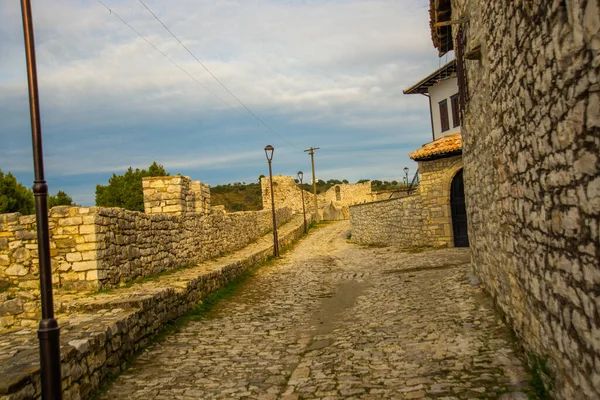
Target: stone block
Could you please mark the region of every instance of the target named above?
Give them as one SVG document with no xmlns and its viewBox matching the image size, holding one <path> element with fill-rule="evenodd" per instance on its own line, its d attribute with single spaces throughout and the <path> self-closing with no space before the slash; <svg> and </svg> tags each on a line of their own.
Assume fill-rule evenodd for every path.
<svg viewBox="0 0 600 400">
<path fill-rule="evenodd" d="M 71 262 L 75 262 L 82 261 L 82 254 L 79 252 L 74 252 L 70 253 L 67 253 L 65 259 L 66 257 L 66 261 Z"/>
<path fill-rule="evenodd" d="M 58 220 L 59 227 L 60 226 L 64 226 L 79 225 L 83 223 L 83 221 L 82 217 L 69 217 L 65 218 L 62 218 Z"/>
<path fill-rule="evenodd" d="M 16 232 L 15 233 L 15 238 L 19 240 L 33 240 L 37 239 L 37 232 L 35 231 L 24 230 L 20 230 Z M 0 247 L 1 249 L 1 244 Z"/>
<path fill-rule="evenodd" d="M 0 266 L 6 266 L 10 265 L 10 257 L 6 254 L 0 254 Z"/>
<path fill-rule="evenodd" d="M 84 271 L 94 270 L 97 269 L 97 261 L 81 261 L 79 262 L 74 262 L 72 265 L 72 269 L 77 272 Z"/>
<path fill-rule="evenodd" d="M 23 247 L 17 249 L 13 252 L 13 256 L 14 260 L 18 263 L 23 263 L 27 261 L 31 258 L 31 252 L 27 249 Z"/>
<path fill-rule="evenodd" d="M 14 264 L 5 270 L 5 274 L 8 276 L 24 276 L 28 274 L 28 269 L 26 268 L 21 264 Z"/>
<path fill-rule="evenodd" d="M 56 245 L 56 248 L 61 249 L 74 247 L 76 244 L 76 240 L 72 237 L 62 237 L 58 238 L 55 236 L 53 241 Z"/>
<path fill-rule="evenodd" d="M 91 243 L 86 243 L 76 244 L 74 249 L 80 252 L 95 250 L 97 246 L 97 244 L 93 242 Z"/>
<path fill-rule="evenodd" d="M 92 224 L 88 225 L 83 225 L 79 226 L 78 234 L 91 234 L 95 233 L 96 229 L 96 226 Z"/>
</svg>

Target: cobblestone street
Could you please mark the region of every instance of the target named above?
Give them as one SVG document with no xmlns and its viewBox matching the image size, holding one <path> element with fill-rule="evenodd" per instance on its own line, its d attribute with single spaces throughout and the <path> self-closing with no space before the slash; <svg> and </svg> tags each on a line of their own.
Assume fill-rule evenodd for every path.
<svg viewBox="0 0 600 400">
<path fill-rule="evenodd" d="M 393 247 L 378 248 L 358 246 L 347 242 L 348 221 L 327 224 L 318 228 L 278 261 L 262 268 L 240 288 L 234 296 L 221 302 L 207 318 L 189 323 L 177 332 L 142 352 L 130 369 L 124 372 L 100 398 L 105 399 L 174 399 L 231 398 L 284 399 L 317 398 L 385 398 L 396 399 L 439 398 L 451 399 L 482 398 L 527 399 L 521 391 L 528 378 L 506 328 L 491 306 L 491 301 L 470 275 L 468 249 L 449 249 L 416 253 L 404 253 Z"/>
</svg>

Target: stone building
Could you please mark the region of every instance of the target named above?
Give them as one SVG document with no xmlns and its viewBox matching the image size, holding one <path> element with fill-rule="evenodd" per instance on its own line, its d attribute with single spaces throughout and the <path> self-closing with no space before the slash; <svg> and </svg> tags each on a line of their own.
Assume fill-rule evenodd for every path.
<svg viewBox="0 0 600 400">
<path fill-rule="evenodd" d="M 427 97 L 429 104 L 432 129 L 432 139 L 436 140 L 447 134 L 460 133 L 460 121 L 459 104 L 458 87 L 456 71 L 457 67 L 456 60 L 454 59 L 449 62 L 412 86 L 403 91 L 404 94 L 420 94 Z"/>
<path fill-rule="evenodd" d="M 371 181 L 367 182 L 354 184 L 339 184 L 332 187 L 325 192 L 317 195 L 317 204 L 319 215 L 319 219 L 332 220 L 340 220 L 349 219 L 349 205 L 364 203 L 373 201 L 375 195 L 371 190 Z M 302 213 L 302 191 L 304 194 L 305 209 L 307 213 L 313 213 L 314 209 L 314 194 L 300 189 L 293 177 L 277 175 L 273 177 L 273 188 L 276 207 L 288 207 L 296 213 Z M 268 177 L 262 177 L 261 182 L 263 209 L 267 210 L 271 209 L 270 183 Z"/>
<path fill-rule="evenodd" d="M 469 235 L 474 269 L 501 310 L 527 353 L 547 362 L 553 372 L 551 396 L 562 399 L 600 399 L 600 239 L 600 5 L 598 0 L 532 0 L 526 1 L 430 0 L 431 32 L 434 45 L 442 55 L 452 50 L 456 53 L 461 105 L 465 193 Z"/>
<path fill-rule="evenodd" d="M 463 181 L 462 145 L 457 78 L 457 64 L 455 59 L 448 63 L 405 90 L 404 94 L 420 94 L 426 96 L 429 102 L 433 141 L 424 145 L 409 156 L 418 163 L 418 171 L 420 183 L 416 191 L 412 195 L 351 207 L 350 215 L 353 241 L 365 244 L 396 245 L 404 247 L 464 247 L 469 245 Z"/>
<path fill-rule="evenodd" d="M 462 145 L 460 133 L 447 135 L 427 144 L 410 154 L 411 158 L 418 162 L 420 182 L 415 193 L 403 198 L 397 198 L 350 206 L 350 214 L 352 241 L 363 244 L 392 245 L 404 247 L 448 247 L 468 245 L 465 221 L 461 221 L 461 239 L 457 243 L 458 236 L 454 233 L 456 229 L 453 220 L 457 208 L 451 205 L 460 204 L 462 184 Z M 464 197 L 462 202 L 464 211 Z"/>
</svg>

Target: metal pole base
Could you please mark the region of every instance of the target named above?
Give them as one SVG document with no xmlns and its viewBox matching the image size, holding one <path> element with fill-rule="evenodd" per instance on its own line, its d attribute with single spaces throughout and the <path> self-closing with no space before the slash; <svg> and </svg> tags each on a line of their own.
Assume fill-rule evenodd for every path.
<svg viewBox="0 0 600 400">
<path fill-rule="evenodd" d="M 38 335 L 40 346 L 40 361 L 42 392 L 42 399 L 47 400 L 58 400 L 62 399 L 62 391 L 60 353 L 60 341 L 59 343 L 60 329 L 55 318 L 41 320 L 39 326 Z"/>
</svg>

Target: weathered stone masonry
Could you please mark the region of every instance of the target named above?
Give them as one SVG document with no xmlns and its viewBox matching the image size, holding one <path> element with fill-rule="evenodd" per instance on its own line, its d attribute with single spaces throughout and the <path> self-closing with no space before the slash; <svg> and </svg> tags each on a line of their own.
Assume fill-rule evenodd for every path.
<svg viewBox="0 0 600 400">
<path fill-rule="evenodd" d="M 268 259 L 272 254 L 272 240 L 268 235 L 231 256 L 215 260 L 176 272 L 171 275 L 108 293 L 87 294 L 79 297 L 60 293 L 55 297 L 56 308 L 61 326 L 61 350 L 63 394 L 64 400 L 84 399 L 97 390 L 108 377 L 127 368 L 127 361 L 138 351 L 146 346 L 151 337 L 165 327 L 172 320 L 194 309 L 207 295 L 224 286 L 248 269 Z M 5 332 L 0 344 L 0 400 L 40 399 L 40 381 L 38 341 L 33 327 Z M 302 216 L 297 216 L 280 230 L 280 247 L 285 248 L 304 234 Z"/>
<path fill-rule="evenodd" d="M 463 166 L 461 155 L 426 161 L 419 161 L 420 183 L 415 194 L 404 198 L 386 200 L 350 206 L 350 214 L 352 233 L 352 240 L 362 244 L 396 245 L 404 247 L 453 247 L 453 242 L 450 203 L 450 187 L 453 177 Z"/>
<path fill-rule="evenodd" d="M 474 267 L 528 351 L 548 359 L 556 374 L 555 397 L 565 399 L 600 399 L 600 225 L 600 5 L 598 0 L 553 1 L 549 0 L 509 1 L 452 0 L 452 20 L 467 17 L 469 21 L 461 25 L 465 33 L 465 52 L 481 47 L 481 60 L 465 60 L 469 98 L 463 120 L 463 157 L 469 231 Z"/>
<path fill-rule="evenodd" d="M 340 220 L 349 219 L 349 206 L 355 204 L 360 204 L 373 201 L 377 197 L 377 193 L 372 193 L 371 188 L 371 181 L 355 184 L 340 184 L 333 186 L 323 193 L 317 194 L 317 205 L 319 212 L 319 218 L 327 220 Z M 304 199 L 306 211 L 308 213 L 314 212 L 314 194 L 300 189 L 299 185 L 295 181 L 293 177 L 277 175 L 273 177 L 273 188 L 276 207 L 288 207 L 297 213 L 302 213 L 302 192 L 304 192 Z M 263 177 L 261 181 L 263 209 L 267 210 L 271 208 L 270 183 L 268 177 Z M 391 195 L 387 193 L 387 198 Z"/>
<path fill-rule="evenodd" d="M 184 189 L 194 187 L 187 177 L 175 177 L 150 178 L 144 188 L 146 203 L 155 202 L 147 211 L 157 210 L 158 214 L 147 214 L 115 208 L 89 207 L 55 207 L 50 212 L 50 239 L 53 281 L 56 285 L 74 289 L 97 289 L 110 288 L 137 278 L 155 275 L 161 272 L 209 259 L 240 249 L 272 230 L 272 220 L 270 211 L 207 214 L 209 204 L 205 200 L 208 196 L 196 196 L 193 191 Z M 25 216 L 15 213 L 0 215 L 0 282 L 5 287 L 0 294 L 0 330 L 9 327 L 36 324 L 39 318 L 39 280 L 37 258 L 37 240 L 34 216 Z M 290 208 L 276 209 L 278 225 L 288 222 L 292 215 Z M 160 191 L 155 191 L 153 186 L 171 189 L 162 191 L 164 198 L 160 197 Z M 202 186 L 195 185 L 198 194 L 203 192 Z M 167 206 L 170 214 L 162 213 Z"/>
</svg>

